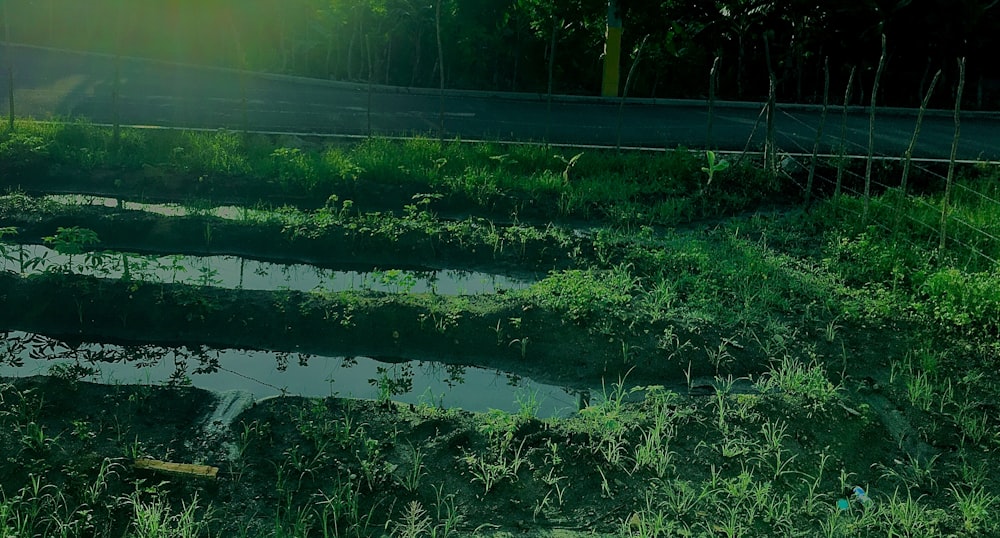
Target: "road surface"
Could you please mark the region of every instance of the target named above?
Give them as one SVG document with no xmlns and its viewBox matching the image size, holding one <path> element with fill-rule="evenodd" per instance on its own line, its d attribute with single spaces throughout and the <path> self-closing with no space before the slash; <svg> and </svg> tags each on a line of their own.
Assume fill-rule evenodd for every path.
<svg viewBox="0 0 1000 538">
<path fill-rule="evenodd" d="M 348 135 L 399 135 L 420 134 L 437 136 L 443 109 L 443 125 L 446 138 L 522 141 L 546 141 L 550 143 L 661 148 L 704 147 L 709 140 L 709 112 L 705 101 L 659 100 L 629 100 L 621 107 L 618 99 L 556 96 L 550 106 L 543 95 L 478 92 L 425 90 L 375 86 L 189 66 L 124 57 L 119 62 L 120 83 L 118 113 L 122 124 Z M 97 123 L 113 123 L 115 116 L 113 93 L 117 61 L 111 56 L 11 45 L 0 56 L 14 68 L 15 114 L 40 119 L 83 117 Z M 710 145 L 723 151 L 762 148 L 766 131 L 760 103 L 716 103 Z M 820 119 L 820 108 L 815 106 L 779 105 L 776 117 L 776 143 L 781 150 L 794 153 L 811 153 Z M 963 113 L 958 158 L 1000 161 L 1000 113 Z M 884 109 L 876 116 L 875 154 L 900 157 L 906 149 L 917 121 L 915 109 Z M 930 110 L 924 119 L 915 157 L 948 159 L 955 129 L 951 112 Z M 865 156 L 868 144 L 868 111 L 861 106 L 849 109 L 847 136 L 849 153 Z M 830 108 L 821 151 L 835 151 L 839 144 L 842 108 Z M 0 108 L 5 116 L 9 106 L 4 98 Z"/>
</svg>

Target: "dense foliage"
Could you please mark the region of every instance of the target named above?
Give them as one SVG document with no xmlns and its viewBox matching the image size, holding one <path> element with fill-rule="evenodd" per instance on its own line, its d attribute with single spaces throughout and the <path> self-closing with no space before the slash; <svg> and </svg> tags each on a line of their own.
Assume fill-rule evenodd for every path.
<svg viewBox="0 0 1000 538">
<path fill-rule="evenodd" d="M 1000 103 L 1000 75 L 991 69 L 990 54 L 999 48 L 1000 10 L 998 3 L 975 0 L 884 0 L 807 2 L 803 0 L 620 0 L 624 21 L 623 72 L 628 69 L 640 41 L 649 35 L 629 93 L 636 96 L 699 97 L 707 94 L 709 69 L 718 56 L 718 97 L 728 99 L 760 99 L 767 94 L 768 57 L 777 78 L 779 100 L 815 103 L 822 98 L 824 60 L 829 59 L 833 93 L 840 96 L 853 66 L 859 69 L 853 100 L 866 103 L 880 55 L 881 34 L 888 38 L 888 63 L 878 99 L 890 105 L 916 105 L 937 69 L 944 69 L 945 87 L 957 86 L 956 57 L 968 57 L 968 107 L 991 108 Z M 395 85 L 436 87 L 439 83 L 436 1 L 428 0 L 182 0 L 139 2 L 116 0 L 12 0 L 5 5 L 10 41 L 135 55 L 346 80 L 372 81 Z M 441 0 L 440 24 L 447 87 L 544 92 L 549 85 L 549 55 L 554 55 L 553 87 L 555 92 L 596 94 L 600 88 L 607 9 L 605 0 Z M 953 92 L 939 91 L 937 106 L 949 106 Z"/>
</svg>

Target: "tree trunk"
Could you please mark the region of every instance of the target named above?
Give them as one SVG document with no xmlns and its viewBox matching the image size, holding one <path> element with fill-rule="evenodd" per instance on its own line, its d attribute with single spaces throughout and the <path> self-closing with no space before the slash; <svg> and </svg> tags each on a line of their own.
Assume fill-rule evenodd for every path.
<svg viewBox="0 0 1000 538">
<path fill-rule="evenodd" d="M 289 53 L 286 40 L 287 36 L 285 10 L 279 10 L 279 49 L 281 57 L 281 65 L 280 72 L 286 72 L 289 61 Z"/>
<path fill-rule="evenodd" d="M 562 23 L 553 15 L 551 37 L 549 51 L 547 93 L 550 102 L 552 96 L 554 84 L 554 71 L 557 37 L 559 29 Z"/>
<path fill-rule="evenodd" d="M 717 71 L 720 57 L 716 55 L 709 73 L 708 120 L 706 142 L 706 150 L 712 150 L 712 134 L 713 127 L 715 95 L 717 78 Z"/>
<path fill-rule="evenodd" d="M 769 39 L 766 33 L 764 37 L 765 52 L 765 56 L 767 64 L 769 84 L 769 89 L 768 100 L 766 109 L 767 113 L 766 120 L 766 136 L 764 150 L 764 160 L 765 168 L 770 178 L 773 180 L 777 177 L 777 161 L 775 137 L 775 126 L 774 122 L 775 118 L 776 96 L 776 78 L 771 59 Z"/>
<path fill-rule="evenodd" d="M 742 99 L 744 95 L 743 83 L 745 71 L 744 63 L 745 55 L 745 48 L 743 34 L 741 31 L 738 35 L 738 51 L 737 74 L 737 98 Z"/>
<path fill-rule="evenodd" d="M 549 51 L 548 76 L 547 90 L 546 111 L 547 116 L 546 118 L 545 141 L 548 141 L 552 118 L 551 117 L 551 105 L 554 86 L 554 75 L 555 55 L 558 31 L 562 25 L 562 21 L 558 19 L 553 15 L 551 37 Z"/>
<path fill-rule="evenodd" d="M 362 34 L 364 47 L 363 46 L 362 52 L 365 57 L 366 70 L 367 74 L 366 79 L 369 83 L 371 82 L 375 71 L 371 49 L 371 35 L 369 31 Z"/>
<path fill-rule="evenodd" d="M 386 36 L 385 55 L 385 63 L 384 78 L 383 83 L 388 85 L 390 82 L 391 58 L 392 52 L 392 36 L 391 32 Z"/>
<path fill-rule="evenodd" d="M 6 55 L 8 76 L 8 104 L 9 108 L 8 115 L 8 127 L 10 131 L 14 131 L 14 85 L 13 64 L 12 55 L 10 50 L 9 21 L 7 4 L 6 1 L 3 5 L 4 33 L 4 47 Z"/>
<path fill-rule="evenodd" d="M 834 195 L 835 211 L 839 207 L 843 176 L 845 166 L 846 140 L 848 113 L 848 103 L 850 102 L 856 70 L 856 66 L 852 66 L 846 88 L 843 103 L 842 119 L 840 135 L 840 144 L 837 165 L 837 172 Z"/>
<path fill-rule="evenodd" d="M 327 78 L 332 78 L 331 62 L 334 45 L 334 35 L 331 31 L 327 44 L 324 65 L 324 70 L 325 68 Z"/>
<path fill-rule="evenodd" d="M 419 70 L 422 52 L 421 53 L 422 33 L 422 28 L 418 30 L 415 41 L 415 45 L 413 67 L 410 84 L 411 87 L 416 85 L 419 74 Z"/>
<path fill-rule="evenodd" d="M 352 78 L 353 56 L 354 46 L 358 33 L 356 30 L 352 32 L 349 42 L 346 54 L 346 80 L 351 80 Z"/>
<path fill-rule="evenodd" d="M 48 24 L 49 44 L 55 44 L 54 35 L 54 0 L 48 0 Z"/>
<path fill-rule="evenodd" d="M 928 106 L 935 87 L 943 71 L 939 69 L 934 76 L 927 91 L 922 100 L 922 103 L 918 112 L 915 128 L 908 147 L 904 155 L 904 161 L 900 187 L 900 197 L 896 207 L 896 215 L 893 230 L 899 233 L 902 214 L 902 207 L 907 195 L 908 183 L 908 176 L 912 161 L 912 155 L 919 136 L 923 118 L 926 110 Z"/>
<path fill-rule="evenodd" d="M 121 75 L 121 59 L 122 37 L 123 1 L 119 0 L 116 9 L 115 48 L 114 77 L 112 94 L 113 106 L 113 145 L 117 154 L 120 148 L 120 136 L 121 132 L 120 123 L 120 97 Z"/>
<path fill-rule="evenodd" d="M 977 109 L 982 110 L 983 106 L 984 84 L 984 75 L 980 72 L 978 79 L 977 85 L 977 89 L 976 104 Z"/>
<path fill-rule="evenodd" d="M 648 33 L 641 41 L 626 78 L 625 84 L 619 104 L 618 116 L 616 150 L 620 155 L 621 149 L 621 138 L 623 122 L 623 109 L 631 84 L 633 80 L 633 76 L 639 63 L 644 46 L 649 37 Z"/>
<path fill-rule="evenodd" d="M 441 4 L 442 0 L 436 0 L 435 20 L 436 34 L 437 41 L 440 90 L 439 97 L 439 139 L 443 144 L 444 136 L 444 102 L 445 72 L 441 28 Z"/>
<path fill-rule="evenodd" d="M 519 63 L 521 44 L 520 20 L 515 22 L 516 26 L 515 34 L 514 55 L 513 71 L 511 81 L 511 91 L 516 92 L 517 90 L 517 86 L 519 67 Z"/>
</svg>

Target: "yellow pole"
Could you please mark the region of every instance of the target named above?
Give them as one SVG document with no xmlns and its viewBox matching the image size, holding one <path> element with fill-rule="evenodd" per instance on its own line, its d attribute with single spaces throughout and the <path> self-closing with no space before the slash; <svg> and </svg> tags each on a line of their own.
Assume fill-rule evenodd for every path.
<svg viewBox="0 0 1000 538">
<path fill-rule="evenodd" d="M 617 0 L 608 0 L 608 17 L 605 52 L 605 57 L 602 90 L 602 96 L 609 97 L 617 97 L 619 93 L 620 69 L 620 58 L 622 31 L 622 20 Z"/>
</svg>

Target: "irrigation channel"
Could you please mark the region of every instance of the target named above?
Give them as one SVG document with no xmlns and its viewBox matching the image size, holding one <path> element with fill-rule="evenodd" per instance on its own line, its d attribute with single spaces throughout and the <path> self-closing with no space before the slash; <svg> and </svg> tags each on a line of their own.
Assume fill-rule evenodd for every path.
<svg viewBox="0 0 1000 538">
<path fill-rule="evenodd" d="M 514 412 L 523 402 L 538 406 L 539 416 L 562 416 L 577 409 L 576 392 L 494 370 L 437 363 L 357 356 L 333 357 L 273 351 L 210 348 L 202 346 L 166 347 L 151 345 L 120 346 L 106 343 L 67 342 L 35 334 L 16 331 L 5 333 L 0 349 L 5 375 L 15 377 L 51 373 L 72 373 L 74 378 L 103 383 L 188 384 L 216 392 L 243 391 L 256 400 L 281 395 L 314 397 L 337 396 L 367 399 L 392 399 L 405 403 L 455 407 L 471 411 L 497 409 Z M 471 295 L 526 288 L 532 282 L 503 275 L 457 270 L 423 271 L 396 270 L 376 271 L 333 270 L 306 264 L 282 264 L 233 256 L 147 255 L 119 252 L 95 252 L 71 256 L 40 245 L 22 244 L 9 248 L 9 256 L 0 269 L 25 276 L 53 270 L 103 278 L 191 284 L 228 289 L 314 291 L 368 291 L 390 293 L 431 293 L 443 295 Z M 187 214 L 178 206 L 130 203 L 130 207 L 172 216 Z M 96 205 L 118 205 L 113 199 L 89 200 Z M 59 202 L 80 202 L 76 197 L 58 196 Z M 220 215 L 233 214 L 216 208 Z"/>
<path fill-rule="evenodd" d="M 186 255 L 152 256 L 120 252 L 103 252 L 75 257 L 57 252 L 45 246 L 27 244 L 11 249 L 14 262 L 0 263 L 0 269 L 16 272 L 24 276 L 61 268 L 83 275 L 115 279 L 127 278 L 152 282 L 184 283 L 229 289 L 310 291 L 320 289 L 327 292 L 354 291 L 369 291 L 393 293 L 433 293 L 443 295 L 468 295 L 526 288 L 531 282 L 502 275 L 462 270 L 420 271 L 399 270 L 373 271 L 333 270 L 306 264 L 281 264 L 233 256 L 194 256 Z"/>
<path fill-rule="evenodd" d="M 142 211 L 165 216 L 189 216 L 193 215 L 212 216 L 223 219 L 236 220 L 246 219 L 256 215 L 267 215 L 269 210 L 233 205 L 224 205 L 208 207 L 192 207 L 176 203 L 149 203 L 111 197 L 75 194 L 50 194 L 39 197 L 43 199 L 61 204 L 76 205 L 86 205 Z"/>
<path fill-rule="evenodd" d="M 539 417 L 565 416 L 577 409 L 577 395 L 575 391 L 535 382 L 526 378 L 493 370 L 420 361 L 388 362 L 367 357 L 329 357 L 296 353 L 250 350 L 209 348 L 204 346 L 168 347 L 153 345 L 120 345 L 86 342 L 70 342 L 30 333 L 12 331 L 3 334 L 0 350 L 5 377 L 53 374 L 71 376 L 76 379 L 107 384 L 190 385 L 216 392 L 241 391 L 249 394 L 254 401 L 281 395 L 316 397 L 334 396 L 376 400 L 390 398 L 398 402 L 479 411 L 494 409 L 515 412 L 523 404 L 537 406 Z"/>
</svg>

